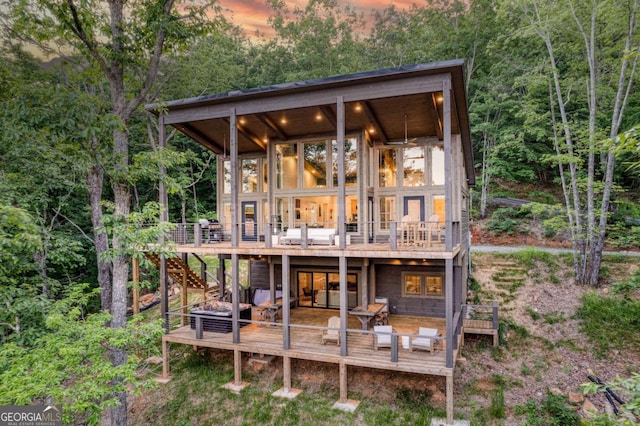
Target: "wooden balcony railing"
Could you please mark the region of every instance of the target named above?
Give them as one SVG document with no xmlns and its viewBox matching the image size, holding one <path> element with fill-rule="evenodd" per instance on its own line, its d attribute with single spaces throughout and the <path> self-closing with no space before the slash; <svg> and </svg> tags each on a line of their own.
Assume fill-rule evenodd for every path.
<svg viewBox="0 0 640 426">
<path fill-rule="evenodd" d="M 382 222 L 377 221 L 357 224 L 353 223 L 343 223 L 347 237 L 347 245 L 353 243 L 388 244 L 388 248 L 392 250 L 415 249 L 445 249 L 445 224 L 441 222 L 422 221 Z M 288 228 L 281 223 L 274 224 L 270 223 L 240 223 L 236 225 L 240 244 L 247 242 L 261 242 L 268 248 L 279 245 L 291 245 L 306 248 L 312 246 L 317 247 L 323 245 L 340 245 L 336 237 L 339 233 L 335 223 L 307 225 L 303 223 L 294 228 Z M 225 229 L 222 224 L 215 223 L 211 225 L 200 223 L 178 223 L 170 232 L 169 239 L 180 245 L 193 244 L 198 247 L 204 244 L 231 241 L 231 229 Z M 468 245 L 468 236 L 462 234 L 463 230 L 463 222 L 452 222 L 452 247 L 463 244 L 466 249 Z M 288 230 L 298 230 L 299 238 L 287 238 Z M 332 241 L 327 241 L 329 230 L 334 230 Z M 313 234 L 323 234 L 322 238 L 313 238 Z M 254 226 L 255 231 L 246 232 Z M 318 231 L 319 228 L 326 232 Z"/>
</svg>

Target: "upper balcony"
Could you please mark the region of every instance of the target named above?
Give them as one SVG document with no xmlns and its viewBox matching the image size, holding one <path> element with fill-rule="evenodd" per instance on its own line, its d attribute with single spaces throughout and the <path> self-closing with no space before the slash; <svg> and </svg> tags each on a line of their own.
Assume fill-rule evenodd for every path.
<svg viewBox="0 0 640 426">
<path fill-rule="evenodd" d="M 461 226 L 461 222 L 451 222 L 451 244 L 447 248 L 446 239 L 446 224 L 438 221 L 404 221 L 399 222 L 374 222 L 361 224 L 368 229 L 386 229 L 384 233 L 371 232 L 369 239 L 352 232 L 346 232 L 345 242 L 341 244 L 338 228 L 310 227 L 304 224 L 297 228 L 278 230 L 277 224 L 268 223 L 258 224 L 251 222 L 238 224 L 235 231 L 239 237 L 234 245 L 231 230 L 223 228 L 220 224 L 203 221 L 199 223 L 176 224 L 170 235 L 170 239 L 177 244 L 177 252 L 189 252 L 195 249 L 200 252 L 225 253 L 275 255 L 279 254 L 300 255 L 302 250 L 307 256 L 338 256 L 339 251 L 346 250 L 349 256 L 357 257 L 398 258 L 447 258 L 468 247 L 468 228 Z M 345 229 L 349 229 L 349 224 L 344 224 Z"/>
</svg>

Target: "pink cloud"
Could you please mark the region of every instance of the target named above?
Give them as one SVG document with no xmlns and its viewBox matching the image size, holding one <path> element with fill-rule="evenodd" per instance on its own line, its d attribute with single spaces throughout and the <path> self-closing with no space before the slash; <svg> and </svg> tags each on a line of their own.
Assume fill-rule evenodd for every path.
<svg viewBox="0 0 640 426">
<path fill-rule="evenodd" d="M 268 23 L 268 18 L 271 12 L 265 0 L 221 0 L 220 4 L 225 11 L 224 13 L 227 18 L 231 20 L 234 24 L 244 28 L 246 34 L 252 36 L 258 30 L 263 33 L 268 35 L 273 33 Z M 349 2 L 341 1 L 340 3 L 342 7 L 348 4 L 353 8 L 364 13 L 367 17 L 373 10 L 381 10 L 393 5 L 398 9 L 406 9 L 416 2 L 413 0 L 357 0 Z M 297 6 L 303 9 L 307 4 L 309 0 L 289 0 L 286 5 L 292 9 Z"/>
</svg>

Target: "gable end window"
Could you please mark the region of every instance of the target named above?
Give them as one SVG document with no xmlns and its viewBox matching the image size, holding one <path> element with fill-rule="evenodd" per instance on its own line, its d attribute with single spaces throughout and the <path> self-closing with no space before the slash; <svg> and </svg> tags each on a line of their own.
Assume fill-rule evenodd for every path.
<svg viewBox="0 0 640 426">
<path fill-rule="evenodd" d="M 432 272 L 403 272 L 401 281 L 402 285 L 402 297 L 444 297 L 444 278 L 442 273 Z"/>
</svg>

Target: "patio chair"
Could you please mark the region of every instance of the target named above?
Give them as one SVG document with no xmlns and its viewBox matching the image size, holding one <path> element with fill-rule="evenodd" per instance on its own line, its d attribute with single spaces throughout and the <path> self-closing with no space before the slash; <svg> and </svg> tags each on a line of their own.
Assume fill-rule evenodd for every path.
<svg viewBox="0 0 640 426">
<path fill-rule="evenodd" d="M 374 328 L 374 348 L 376 351 L 380 348 L 386 347 L 391 348 L 392 338 L 391 333 L 393 333 L 393 328 L 389 325 L 375 325 Z"/>
<path fill-rule="evenodd" d="M 328 342 L 334 342 L 338 345 L 340 345 L 340 337 L 339 330 L 341 325 L 340 322 L 340 318 L 336 316 L 331 316 L 328 321 L 328 328 L 330 328 L 323 333 L 322 340 L 323 344 L 326 344 Z"/>
<path fill-rule="evenodd" d="M 428 234 L 427 238 L 430 244 L 433 242 L 441 243 L 442 231 L 440 225 L 440 218 L 438 214 L 434 214 L 430 216 L 427 226 L 427 230 Z"/>
<path fill-rule="evenodd" d="M 437 341 L 436 337 L 438 337 L 438 330 L 433 328 L 419 327 L 418 337 L 414 338 L 410 340 L 410 352 L 419 349 L 428 351 L 433 353 Z"/>
</svg>

